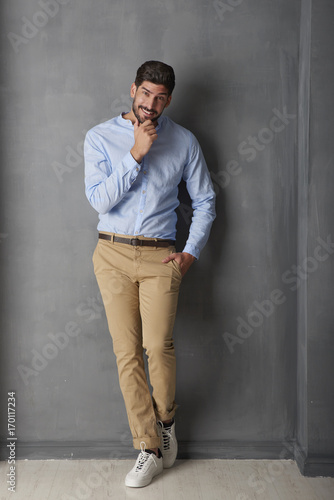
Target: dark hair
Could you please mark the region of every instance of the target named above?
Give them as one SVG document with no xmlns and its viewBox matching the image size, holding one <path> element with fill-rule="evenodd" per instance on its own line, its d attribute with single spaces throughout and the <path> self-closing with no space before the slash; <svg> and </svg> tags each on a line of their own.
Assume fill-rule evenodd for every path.
<svg viewBox="0 0 334 500">
<path fill-rule="evenodd" d="M 158 61 L 147 61 L 138 68 L 135 81 L 135 84 L 137 88 L 145 81 L 149 81 L 155 84 L 163 85 L 167 88 L 169 95 L 171 95 L 175 85 L 175 76 L 174 71 L 172 67 L 162 62 Z"/>
</svg>

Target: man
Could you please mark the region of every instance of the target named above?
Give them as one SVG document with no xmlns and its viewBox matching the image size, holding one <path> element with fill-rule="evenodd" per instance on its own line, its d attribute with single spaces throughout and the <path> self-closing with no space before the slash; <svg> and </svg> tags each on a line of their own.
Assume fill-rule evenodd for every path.
<svg viewBox="0 0 334 500">
<path fill-rule="evenodd" d="M 175 357 L 173 339 L 173 328 L 181 280 L 206 243 L 215 214 L 214 203 L 215 194 L 200 146 L 193 134 L 161 114 L 170 104 L 175 83 L 174 70 L 160 61 L 147 61 L 139 68 L 130 92 L 133 102 L 131 110 L 95 127 L 88 132 L 85 141 L 85 177 L 86 195 L 90 203 L 99 214 L 99 240 L 93 256 L 94 269 L 103 300 L 117 362 L 120 385 L 125 403 L 134 446 L 140 452 L 134 467 L 126 476 L 125 485 L 138 488 L 149 484 L 154 476 L 173 465 L 177 454 L 177 442 L 175 432 Z M 187 242 L 182 252 L 176 252 L 175 244 L 178 185 L 183 178 L 192 201 L 193 215 Z M 146 349 L 152 394 L 151 396 L 144 366 L 142 349 Z"/>
</svg>

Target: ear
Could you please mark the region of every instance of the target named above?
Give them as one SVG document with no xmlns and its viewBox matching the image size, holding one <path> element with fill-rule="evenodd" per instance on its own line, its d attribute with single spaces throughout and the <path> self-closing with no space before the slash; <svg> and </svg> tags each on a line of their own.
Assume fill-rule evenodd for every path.
<svg viewBox="0 0 334 500">
<path fill-rule="evenodd" d="M 134 98 L 136 93 L 136 87 L 135 83 L 132 83 L 130 91 L 130 94 L 131 98 Z"/>
<path fill-rule="evenodd" d="M 165 108 L 167 108 L 170 104 L 172 97 L 172 95 L 170 95 L 167 100 L 166 103 Z"/>
</svg>

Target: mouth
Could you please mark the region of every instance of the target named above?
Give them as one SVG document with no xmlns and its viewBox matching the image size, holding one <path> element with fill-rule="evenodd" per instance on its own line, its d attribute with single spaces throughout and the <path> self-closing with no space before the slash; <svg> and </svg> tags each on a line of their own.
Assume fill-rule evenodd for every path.
<svg viewBox="0 0 334 500">
<path fill-rule="evenodd" d="M 156 114 L 157 113 L 153 110 L 149 110 L 146 108 L 140 107 L 140 108 L 143 112 L 143 113 L 146 117 L 150 119 L 151 118 L 153 118 Z"/>
</svg>

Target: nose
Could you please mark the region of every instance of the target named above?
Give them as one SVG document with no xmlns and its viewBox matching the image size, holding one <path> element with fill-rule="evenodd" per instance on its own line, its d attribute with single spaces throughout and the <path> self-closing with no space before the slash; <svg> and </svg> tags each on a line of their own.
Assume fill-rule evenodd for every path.
<svg viewBox="0 0 334 500">
<path fill-rule="evenodd" d="M 149 109 L 153 109 L 154 107 L 155 101 L 155 97 L 153 96 L 149 96 L 147 100 L 147 106 Z"/>
</svg>

